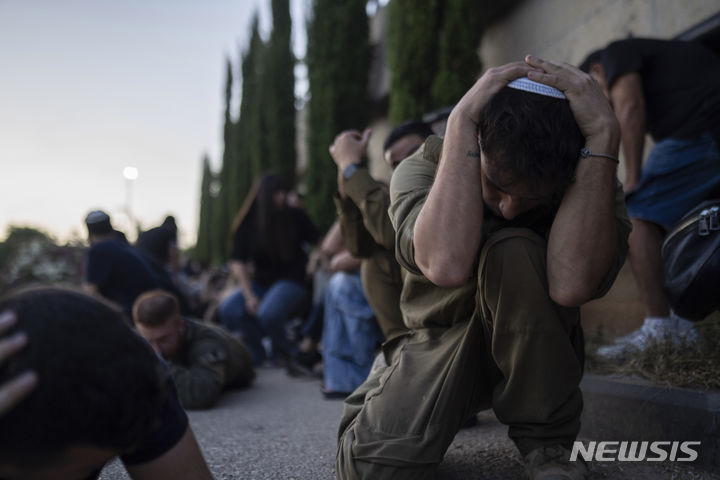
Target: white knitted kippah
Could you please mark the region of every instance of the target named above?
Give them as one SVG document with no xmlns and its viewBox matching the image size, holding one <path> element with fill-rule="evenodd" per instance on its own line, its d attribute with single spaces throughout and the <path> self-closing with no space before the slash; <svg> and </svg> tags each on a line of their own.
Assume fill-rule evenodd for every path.
<svg viewBox="0 0 720 480">
<path fill-rule="evenodd" d="M 525 77 L 520 77 L 508 84 L 508 87 L 533 93 L 541 95 L 564 99 L 566 98 L 563 92 L 553 87 L 540 83 L 536 82 Z"/>
<path fill-rule="evenodd" d="M 109 215 L 103 211 L 99 210 L 95 210 L 88 213 L 85 220 L 88 225 L 94 224 L 106 221 L 109 221 Z"/>
</svg>

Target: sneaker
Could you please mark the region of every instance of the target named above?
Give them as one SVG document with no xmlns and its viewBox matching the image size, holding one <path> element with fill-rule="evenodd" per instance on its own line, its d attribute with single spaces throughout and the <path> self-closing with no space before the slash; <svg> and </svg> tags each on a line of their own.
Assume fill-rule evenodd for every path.
<svg viewBox="0 0 720 480">
<path fill-rule="evenodd" d="M 583 460 L 570 461 L 570 450 L 558 445 L 537 448 L 525 456 L 525 474 L 529 480 L 582 480 L 587 479 L 588 471 L 587 466 Z"/>
<path fill-rule="evenodd" d="M 698 340 L 698 335 L 692 322 L 672 314 L 670 318 L 646 318 L 642 327 L 615 340 L 614 344 L 601 347 L 597 350 L 597 355 L 608 359 L 620 357 L 643 350 L 653 342 L 669 342 L 676 346 L 683 343 L 692 344 Z"/>
<path fill-rule="evenodd" d="M 688 345 L 698 344 L 701 338 L 695 326 L 694 322 L 678 316 L 673 312 L 671 310 L 670 319 L 674 322 L 675 334 L 675 342 L 679 344 L 684 342 Z"/>
</svg>

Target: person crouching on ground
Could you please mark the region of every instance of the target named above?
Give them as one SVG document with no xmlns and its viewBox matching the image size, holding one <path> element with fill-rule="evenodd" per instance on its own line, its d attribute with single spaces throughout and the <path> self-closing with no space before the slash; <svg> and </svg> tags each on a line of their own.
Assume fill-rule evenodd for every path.
<svg viewBox="0 0 720 480">
<path fill-rule="evenodd" d="M 392 176 L 390 216 L 396 231 L 396 255 L 407 272 L 400 304 L 409 333 L 399 338 L 391 365 L 373 371 L 364 383 L 346 399 L 339 431 L 337 470 L 340 479 L 430 479 L 459 428 L 480 410 L 492 406 L 525 460 L 527 476 L 532 479 L 583 479 L 588 471 L 582 462 L 569 462 L 569 453 L 580 427 L 583 395 L 578 387 L 583 371 L 584 352 L 578 306 L 607 293 L 624 261 L 630 227 L 621 187 L 616 178 L 619 126 L 607 100 L 594 80 L 574 67 L 527 57 L 526 62 L 517 62 L 488 70 L 461 99 L 449 117 L 445 138 L 429 137 L 422 148 L 399 165 Z"/>
</svg>

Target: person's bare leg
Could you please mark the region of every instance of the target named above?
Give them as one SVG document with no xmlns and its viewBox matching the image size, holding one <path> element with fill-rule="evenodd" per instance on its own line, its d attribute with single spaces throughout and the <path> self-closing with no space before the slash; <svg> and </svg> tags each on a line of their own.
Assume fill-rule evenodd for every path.
<svg viewBox="0 0 720 480">
<path fill-rule="evenodd" d="M 639 219 L 632 218 L 633 229 L 629 238 L 629 249 L 628 256 L 637 286 L 639 290 L 646 317 L 669 317 L 669 307 L 662 290 L 663 280 L 663 267 L 661 250 L 664 233 L 661 227 L 654 223 Z"/>
<path fill-rule="evenodd" d="M 675 342 L 681 340 L 694 341 L 697 337 L 691 321 L 670 314 L 670 308 L 662 290 L 663 282 L 663 264 L 661 252 L 664 233 L 661 227 L 654 223 L 638 219 L 632 219 L 633 229 L 630 235 L 628 256 L 640 294 L 645 313 L 645 319 L 642 327 L 615 340 L 615 344 L 601 347 L 597 351 L 598 355 L 608 358 L 622 356 L 634 350 L 644 349 L 650 340 Z"/>
</svg>

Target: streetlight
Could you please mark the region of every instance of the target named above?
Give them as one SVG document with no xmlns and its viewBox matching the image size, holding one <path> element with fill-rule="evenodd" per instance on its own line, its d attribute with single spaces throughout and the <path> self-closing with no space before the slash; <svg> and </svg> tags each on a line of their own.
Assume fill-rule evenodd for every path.
<svg viewBox="0 0 720 480">
<path fill-rule="evenodd" d="M 126 193 L 125 206 L 126 214 L 129 220 L 131 225 L 137 230 L 137 226 L 134 220 L 132 213 L 131 207 L 132 185 L 133 181 L 138 178 L 139 172 L 137 168 L 132 166 L 126 166 L 123 170 L 123 176 L 125 179 Z"/>
</svg>

